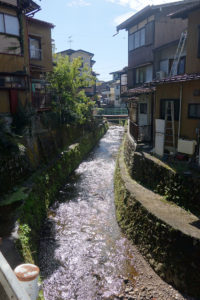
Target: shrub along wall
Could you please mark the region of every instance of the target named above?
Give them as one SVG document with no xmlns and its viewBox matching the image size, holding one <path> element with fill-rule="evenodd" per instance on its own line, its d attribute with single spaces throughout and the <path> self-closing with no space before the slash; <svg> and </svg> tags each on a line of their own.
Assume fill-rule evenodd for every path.
<svg viewBox="0 0 200 300">
<path fill-rule="evenodd" d="M 96 128 L 90 133 L 83 136 L 79 142 L 70 146 L 65 150 L 60 153 L 59 157 L 55 160 L 43 171 L 41 173 L 34 176 L 31 190 L 26 200 L 20 209 L 19 216 L 19 239 L 18 244 L 25 261 L 28 262 L 37 263 L 37 253 L 41 227 L 45 218 L 47 217 L 48 208 L 55 200 L 56 194 L 61 186 L 66 182 L 66 179 L 95 145 L 107 130 L 107 125 L 104 124 Z"/>
<path fill-rule="evenodd" d="M 132 179 L 127 168 L 124 160 L 127 149 L 125 146 L 129 145 L 131 150 L 131 143 L 126 140 L 120 152 L 115 174 L 115 193 L 116 213 L 118 222 L 123 231 L 138 247 L 141 252 L 147 259 L 151 265 L 160 276 L 178 289 L 194 296 L 200 297 L 200 278 L 198 275 L 200 271 L 200 262 L 199 258 L 200 252 L 200 230 L 191 224 L 198 223 L 198 218 L 188 213 L 182 209 L 163 200 L 161 196 L 152 192 Z M 126 157 L 126 162 L 132 159 Z M 134 146 L 132 143 L 132 150 L 134 150 Z M 144 165 L 139 168 L 142 169 Z"/>
<path fill-rule="evenodd" d="M 40 129 L 33 133 L 31 136 L 27 135 L 23 138 L 18 138 L 18 151 L 5 153 L 0 153 L 0 196 L 6 193 L 11 192 L 15 186 L 21 182 L 26 178 L 39 167 L 48 164 L 50 160 L 60 153 L 63 148 L 73 143 L 79 139 L 83 134 L 91 132 L 91 125 L 94 129 L 98 126 L 94 123 L 95 124 L 88 124 L 81 126 L 63 125 L 56 129 L 45 129 L 40 126 Z M 3 200 L 3 196 L 0 200 Z"/>
</svg>

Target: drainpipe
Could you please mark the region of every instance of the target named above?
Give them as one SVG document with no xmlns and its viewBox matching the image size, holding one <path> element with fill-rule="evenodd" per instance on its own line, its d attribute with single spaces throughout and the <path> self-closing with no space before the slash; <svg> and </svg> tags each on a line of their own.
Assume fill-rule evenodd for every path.
<svg viewBox="0 0 200 300">
<path fill-rule="evenodd" d="M 178 134 L 178 140 L 180 137 L 181 123 L 181 117 L 182 109 L 182 105 L 183 91 L 183 86 L 181 83 L 180 90 L 180 104 L 179 115 L 179 119 Z"/>
</svg>

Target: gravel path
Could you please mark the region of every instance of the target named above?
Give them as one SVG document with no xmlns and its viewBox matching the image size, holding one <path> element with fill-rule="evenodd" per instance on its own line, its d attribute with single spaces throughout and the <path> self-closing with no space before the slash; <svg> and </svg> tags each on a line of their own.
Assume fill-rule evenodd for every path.
<svg viewBox="0 0 200 300">
<path fill-rule="evenodd" d="M 135 268 L 139 275 L 136 277 L 136 281 L 134 286 L 129 282 L 128 278 L 123 278 L 124 282 L 124 289 L 123 293 L 114 296 L 109 298 L 104 298 L 104 300 L 112 300 L 110 299 L 117 300 L 117 299 L 124 300 L 185 300 L 198 300 L 198 299 L 184 295 L 179 292 L 174 288 L 170 285 L 163 281 L 154 271 L 148 263 L 139 252 L 135 246 L 133 246 L 134 250 L 134 264 Z"/>
</svg>

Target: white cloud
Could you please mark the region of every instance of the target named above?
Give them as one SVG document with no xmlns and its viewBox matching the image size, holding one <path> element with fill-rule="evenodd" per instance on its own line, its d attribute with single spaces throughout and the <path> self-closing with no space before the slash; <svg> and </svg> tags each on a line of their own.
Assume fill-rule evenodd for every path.
<svg viewBox="0 0 200 300">
<path fill-rule="evenodd" d="M 126 20 L 134 14 L 134 12 L 132 11 L 127 13 L 126 13 L 117 17 L 114 19 L 114 23 L 116 26 L 120 24 Z"/>
<path fill-rule="evenodd" d="M 73 0 L 67 4 L 69 7 L 77 6 L 81 7 L 90 6 L 91 4 L 91 3 L 84 0 Z"/>
<path fill-rule="evenodd" d="M 154 5 L 166 3 L 173 2 L 177 1 L 175 0 L 106 0 L 108 1 L 119 5 L 126 6 L 127 6 L 135 11 L 137 11 L 143 8 L 148 5 Z"/>
</svg>

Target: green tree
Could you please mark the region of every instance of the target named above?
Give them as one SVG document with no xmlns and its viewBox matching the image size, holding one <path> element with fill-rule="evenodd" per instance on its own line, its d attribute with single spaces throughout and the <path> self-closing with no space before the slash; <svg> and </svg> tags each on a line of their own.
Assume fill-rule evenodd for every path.
<svg viewBox="0 0 200 300">
<path fill-rule="evenodd" d="M 54 111 L 58 113 L 61 123 L 71 123 L 75 122 L 80 124 L 84 123 L 92 118 L 92 112 L 93 102 L 87 97 L 85 93 L 84 88 L 88 87 L 94 84 L 94 78 L 91 74 L 91 71 L 87 68 L 82 66 L 82 60 L 79 58 L 70 61 L 68 56 L 56 56 L 56 64 L 54 68 L 52 73 L 49 74 L 49 78 L 50 88 L 53 92 L 54 98 Z"/>
</svg>

